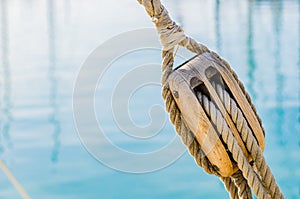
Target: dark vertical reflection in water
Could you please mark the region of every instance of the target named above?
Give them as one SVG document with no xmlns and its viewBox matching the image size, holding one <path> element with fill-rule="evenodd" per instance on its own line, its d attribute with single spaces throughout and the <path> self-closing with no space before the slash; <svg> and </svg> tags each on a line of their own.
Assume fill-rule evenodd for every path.
<svg viewBox="0 0 300 199">
<path fill-rule="evenodd" d="M 276 129 L 280 136 L 279 139 L 278 144 L 282 145 L 282 146 L 286 145 L 286 144 L 285 136 L 283 136 L 282 132 L 284 132 L 283 125 L 284 121 L 285 111 L 283 106 L 284 98 L 283 94 L 284 82 L 284 77 L 281 71 L 281 37 L 282 15 L 282 4 L 281 0 L 277 0 L 272 3 L 272 8 L 273 22 L 275 37 L 275 45 L 274 56 L 273 56 L 275 61 L 276 85 L 276 94 L 275 98 L 276 102 L 276 116 L 277 114 L 276 121 Z"/>
<path fill-rule="evenodd" d="M 298 82 L 299 80 L 298 85 L 298 90 L 299 88 L 298 95 L 298 128 L 299 126 L 298 131 L 300 128 L 300 100 L 300 3 L 298 3 Z M 300 140 L 299 138 L 298 146 L 300 147 Z M 300 191 L 300 184 L 299 186 L 299 193 Z"/>
<path fill-rule="evenodd" d="M 216 36 L 216 45 L 218 53 L 221 54 L 221 31 L 220 14 L 220 0 L 216 0 L 215 5 L 215 28 L 216 34 L 215 32 Z"/>
<path fill-rule="evenodd" d="M 255 80 L 255 72 L 257 68 L 257 66 L 255 58 L 255 53 L 253 43 L 254 43 L 253 34 L 253 1 L 249 1 L 248 10 L 248 26 L 247 45 L 247 56 L 248 66 L 248 70 L 247 74 L 249 79 L 247 85 L 247 87 L 251 95 L 253 101 L 254 103 L 257 97 L 257 94 L 254 88 Z"/>
<path fill-rule="evenodd" d="M 1 39 L 1 44 L 2 52 L 1 56 L 2 82 L 2 87 L 1 91 L 2 95 L 1 111 L 3 115 L 3 118 L 1 119 L 1 123 L 0 146 L 0 154 L 4 153 L 5 149 L 8 149 L 12 147 L 12 143 L 10 137 L 10 131 L 12 119 L 11 108 L 12 110 L 11 95 L 11 76 L 9 58 L 9 40 L 8 23 L 7 0 L 2 0 L 1 3 Z"/>
<path fill-rule="evenodd" d="M 59 137 L 61 129 L 61 125 L 59 120 L 57 118 L 58 113 L 59 109 L 57 102 L 57 80 L 55 75 L 56 67 L 56 54 L 55 21 L 55 13 L 54 4 L 53 0 L 48 0 L 47 4 L 48 18 L 48 30 L 49 60 L 49 70 L 48 74 L 50 83 L 50 92 L 49 96 L 50 106 L 52 108 L 52 112 L 49 116 L 49 121 L 53 126 L 54 128 L 52 136 L 53 142 L 53 146 L 51 156 L 51 161 L 54 163 L 58 162 L 59 151 L 60 147 L 60 142 Z"/>
</svg>

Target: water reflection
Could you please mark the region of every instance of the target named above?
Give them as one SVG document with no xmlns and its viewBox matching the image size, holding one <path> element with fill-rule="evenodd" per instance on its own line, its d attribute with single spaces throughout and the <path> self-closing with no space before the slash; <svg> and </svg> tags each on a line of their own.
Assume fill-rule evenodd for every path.
<svg viewBox="0 0 300 199">
<path fill-rule="evenodd" d="M 215 28 L 216 34 L 215 32 L 216 36 L 216 45 L 218 53 L 220 54 L 222 53 L 221 50 L 221 30 L 220 13 L 220 0 L 216 0 L 215 5 Z"/>
<path fill-rule="evenodd" d="M 254 104 L 257 97 L 257 94 L 254 88 L 255 82 L 255 72 L 257 68 L 255 57 L 253 33 L 253 1 L 249 1 L 248 9 L 247 24 L 248 22 L 247 49 L 247 54 L 248 70 L 247 75 L 249 79 L 248 78 L 247 87 L 248 89 Z"/>
<path fill-rule="evenodd" d="M 52 0 L 48 0 L 47 4 L 48 18 L 48 37 L 49 53 L 48 51 L 49 59 L 49 68 L 48 75 L 50 83 L 50 89 L 49 98 L 50 106 L 52 110 L 52 112 L 49 116 L 49 121 L 53 126 L 54 128 L 52 136 L 53 142 L 53 146 L 51 154 L 51 161 L 54 163 L 58 162 L 59 151 L 61 143 L 60 142 L 59 138 L 61 130 L 61 125 L 59 120 L 58 117 L 59 108 L 57 102 L 57 91 L 58 85 L 57 87 L 56 68 L 56 46 L 55 23 L 55 12 L 54 1 Z"/>
<path fill-rule="evenodd" d="M 298 6 L 299 13 L 298 11 L 298 90 L 299 88 L 298 95 L 298 104 L 297 102 L 298 106 L 298 130 L 300 130 L 300 3 Z M 299 138 L 298 146 L 300 147 L 300 140 Z M 299 189 L 300 191 L 300 186 Z"/>
<path fill-rule="evenodd" d="M 9 58 L 9 40 L 8 23 L 7 0 L 2 0 L 1 3 L 1 45 L 2 52 L 1 57 L 1 61 L 2 77 L 1 86 L 2 94 L 1 98 L 2 98 L 1 110 L 3 117 L 1 120 L 1 124 L 0 145 L 0 153 L 3 154 L 6 148 L 6 150 L 12 147 L 12 142 L 10 136 L 10 131 L 12 119 L 11 108 L 12 110 L 11 93 L 11 76 Z"/>
<path fill-rule="evenodd" d="M 278 144 L 283 146 L 287 144 L 286 136 L 282 136 L 284 131 L 283 126 L 285 116 L 284 103 L 283 105 L 284 99 L 284 95 L 283 91 L 284 87 L 284 77 L 281 71 L 282 71 L 282 66 L 281 68 L 282 63 L 281 56 L 281 45 L 282 13 L 282 2 L 280 1 L 274 1 L 272 5 L 273 24 L 274 28 L 275 38 L 275 44 L 274 55 L 275 63 L 274 67 L 276 76 L 276 94 L 275 98 L 276 104 L 276 113 L 277 115 L 275 125 L 276 123 L 276 129 L 278 129 L 278 133 L 279 135 L 278 140 Z"/>
</svg>

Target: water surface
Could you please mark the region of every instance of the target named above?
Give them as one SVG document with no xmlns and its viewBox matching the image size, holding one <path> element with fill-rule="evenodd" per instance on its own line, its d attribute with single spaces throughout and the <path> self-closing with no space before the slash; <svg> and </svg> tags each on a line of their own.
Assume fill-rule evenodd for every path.
<svg viewBox="0 0 300 199">
<path fill-rule="evenodd" d="M 152 23 L 142 7 L 134 0 L 111 1 L 97 0 L 44 0 L 38 1 L 0 0 L 0 124 L 1 128 L 0 143 L 0 157 L 32 198 L 193 198 L 220 198 L 227 197 L 226 191 L 216 177 L 205 174 L 202 169 L 198 168 L 188 153 L 166 168 L 158 171 L 146 174 L 127 174 L 110 169 L 100 163 L 89 154 L 82 145 L 78 137 L 73 119 L 72 104 L 72 95 L 75 80 L 82 63 L 95 48 L 114 35 L 137 28 L 152 27 Z M 164 1 L 174 19 L 180 23 L 188 34 L 217 52 L 229 62 L 246 86 L 261 117 L 266 131 L 266 143 L 265 156 L 286 198 L 300 198 L 300 76 L 300 32 L 299 1 L 239 1 L 231 0 L 223 1 L 188 0 L 184 1 Z M 153 140 L 149 139 L 138 144 L 137 140 L 125 137 L 111 118 L 104 115 L 105 127 L 115 134 L 111 137 L 121 148 L 136 152 L 145 152 L 154 150 L 166 144 L 176 135 L 168 119 L 163 131 Z M 163 104 L 160 95 L 160 87 L 142 89 L 136 93 L 129 107 L 134 121 L 139 125 L 149 124 L 148 109 L 153 104 Z M 0 198 L 19 198 L 21 197 L 1 170 L 0 173 Z M 140 61 L 160 63 L 160 51 L 144 51 L 138 55 Z M 115 67 L 123 68 L 123 72 L 134 67 L 137 55 L 115 63 Z M 110 95 L 111 87 L 108 81 L 104 88 L 98 87 L 103 95 Z M 112 78 L 105 79 L 111 81 L 120 74 L 111 72 Z M 95 99 L 102 99 L 98 94 Z"/>
</svg>

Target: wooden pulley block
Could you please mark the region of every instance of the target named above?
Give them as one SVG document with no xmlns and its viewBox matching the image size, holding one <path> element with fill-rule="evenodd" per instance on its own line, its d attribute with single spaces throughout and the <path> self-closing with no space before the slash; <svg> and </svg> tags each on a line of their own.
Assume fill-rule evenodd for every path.
<svg viewBox="0 0 300 199">
<path fill-rule="evenodd" d="M 197 92 L 201 92 L 202 94 L 207 96 L 210 101 L 213 102 L 222 115 L 232 132 L 249 161 L 252 161 L 238 131 L 236 126 L 232 119 L 230 114 L 225 108 L 222 100 L 218 95 L 215 84 L 222 85 L 222 88 L 229 94 L 231 99 L 235 101 L 238 107 L 241 111 L 258 143 L 258 144 L 263 151 L 265 145 L 264 136 L 264 131 L 255 112 L 243 91 L 234 77 L 224 64 L 215 56 L 211 53 L 206 52 L 196 56 L 191 59 L 174 70 L 170 75 L 168 79 L 169 87 L 186 124 L 193 133 L 201 148 L 210 161 L 217 169 L 220 175 L 226 177 L 230 176 L 238 169 L 227 149 L 227 145 L 222 140 L 215 127 L 211 122 L 210 118 L 202 106 L 197 97 Z"/>
</svg>

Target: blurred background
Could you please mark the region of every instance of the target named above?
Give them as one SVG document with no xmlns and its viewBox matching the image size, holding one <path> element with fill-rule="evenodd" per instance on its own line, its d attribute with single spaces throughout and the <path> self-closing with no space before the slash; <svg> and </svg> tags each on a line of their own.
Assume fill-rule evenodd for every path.
<svg viewBox="0 0 300 199">
<path fill-rule="evenodd" d="M 147 174 L 129 174 L 116 171 L 106 167 L 93 158 L 83 147 L 78 137 L 73 119 L 72 104 L 73 87 L 80 67 L 91 52 L 102 43 L 117 34 L 139 28 L 154 26 L 142 7 L 134 0 L 26 0 L 0 0 L 0 158 L 22 185 L 31 198 L 182 198 L 221 198 L 229 197 L 222 184 L 216 177 L 208 175 L 194 163 L 193 158 L 187 153 L 167 168 Z M 286 198 L 300 198 L 300 38 L 300 3 L 296 0 L 252 1 L 248 0 L 163 0 L 173 19 L 182 25 L 186 33 L 215 51 L 228 61 L 244 83 L 262 119 L 266 132 L 266 143 L 265 156 Z M 163 104 L 158 86 L 147 95 L 136 95 L 136 100 L 140 102 L 140 106 L 131 106 L 134 117 L 143 118 L 136 122 L 143 125 L 149 122 L 149 118 L 143 116 L 153 102 Z M 22 198 L 4 173 L 0 169 L 0 198 Z M 163 139 L 170 139 L 177 135 L 168 120 L 161 134 L 168 132 Z M 121 133 L 112 120 L 107 120 L 106 127 L 117 133 Z M 154 63 L 160 63 L 160 54 L 158 50 L 150 55 Z M 135 151 L 143 151 L 143 145 L 133 145 L 136 141 L 132 139 L 131 149 Z M 149 54 L 145 52 L 138 56 L 149 60 Z M 147 146 L 159 146 L 157 141 L 152 143 L 150 139 Z M 130 66 L 130 58 L 126 64 Z M 115 63 L 121 67 L 123 63 Z"/>
</svg>

